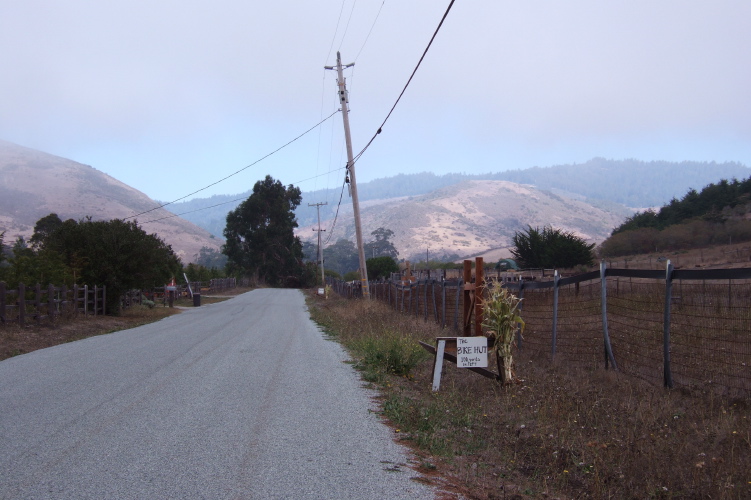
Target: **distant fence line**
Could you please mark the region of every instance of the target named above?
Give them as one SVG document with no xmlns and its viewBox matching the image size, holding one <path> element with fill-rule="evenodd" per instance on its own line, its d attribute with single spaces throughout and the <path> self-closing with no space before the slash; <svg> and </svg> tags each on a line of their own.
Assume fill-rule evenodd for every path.
<svg viewBox="0 0 751 500">
<path fill-rule="evenodd" d="M 751 398 L 751 269 L 681 270 L 667 262 L 665 270 L 614 269 L 601 265 L 601 270 L 563 278 L 556 273 L 547 281 L 514 281 L 487 276 L 492 287 L 500 283 L 523 298 L 521 315 L 526 324 L 524 335 L 517 338 L 520 355 L 531 360 L 543 358 L 589 368 L 603 365 L 657 384 L 700 390 L 712 390 L 731 397 Z M 371 297 L 385 302 L 397 311 L 433 321 L 462 335 L 464 325 L 472 320 L 464 317 L 464 283 L 462 279 L 427 278 L 410 280 L 393 279 L 369 283 Z M 327 279 L 335 292 L 347 297 L 361 297 L 360 282 L 345 282 Z"/>
<path fill-rule="evenodd" d="M 34 286 L 27 286 L 21 283 L 16 289 L 8 289 L 5 282 L 0 282 L 0 323 L 8 325 L 15 323 L 23 327 L 30 321 L 41 323 L 45 321 L 52 322 L 56 318 L 67 315 L 103 315 L 106 297 L 106 287 L 95 286 L 91 287 L 74 285 L 73 287 L 49 285 L 45 288 L 38 284 Z"/>
<path fill-rule="evenodd" d="M 39 284 L 32 286 L 20 284 L 14 289 L 8 289 L 6 283 L 0 281 L 0 325 L 17 324 L 23 327 L 31 321 L 42 323 L 43 321 L 54 322 L 56 318 L 81 314 L 94 316 L 105 314 L 106 294 L 106 286 L 73 285 L 73 287 L 49 285 L 44 287 Z M 161 300 L 166 303 L 165 286 L 142 290 L 127 291 L 120 299 L 122 310 L 141 303 L 144 298 L 155 302 Z M 200 282 L 191 282 L 190 286 L 194 293 L 203 293 L 207 294 L 221 292 L 238 286 L 238 281 L 234 277 Z M 189 294 L 187 284 L 176 285 L 177 296 Z M 240 280 L 242 284 L 248 280 Z"/>
<path fill-rule="evenodd" d="M 235 288 L 238 286 L 249 286 L 242 284 L 248 281 L 243 279 L 239 280 L 235 278 L 219 278 L 201 282 L 197 281 L 175 285 L 175 291 L 176 297 L 191 296 L 191 290 L 193 294 L 207 294 L 216 293 Z M 121 299 L 121 304 L 123 309 L 136 305 L 142 304 L 144 299 L 155 303 L 160 302 L 165 305 L 168 301 L 167 286 L 161 286 L 140 290 L 132 290 L 125 293 Z"/>
</svg>

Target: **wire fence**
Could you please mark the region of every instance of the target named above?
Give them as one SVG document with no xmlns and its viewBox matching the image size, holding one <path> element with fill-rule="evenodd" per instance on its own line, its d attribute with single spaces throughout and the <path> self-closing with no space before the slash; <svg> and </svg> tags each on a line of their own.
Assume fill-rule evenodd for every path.
<svg viewBox="0 0 751 500">
<path fill-rule="evenodd" d="M 668 262 L 665 270 L 612 269 L 602 266 L 601 270 L 576 276 L 528 282 L 491 279 L 488 286 L 505 286 L 523 298 L 521 315 L 526 324 L 523 336 L 517 338 L 519 360 L 552 360 L 587 369 L 605 366 L 656 384 L 696 391 L 710 390 L 723 396 L 745 398 L 751 397 L 751 269 L 677 270 Z M 474 319 L 463 317 L 464 283 L 461 279 L 448 280 L 442 278 L 404 279 L 370 282 L 371 297 L 387 303 L 398 312 L 434 321 L 462 336 L 464 324 Z M 346 297 L 361 297 L 359 282 L 349 283 L 330 280 L 333 289 Z"/>
</svg>

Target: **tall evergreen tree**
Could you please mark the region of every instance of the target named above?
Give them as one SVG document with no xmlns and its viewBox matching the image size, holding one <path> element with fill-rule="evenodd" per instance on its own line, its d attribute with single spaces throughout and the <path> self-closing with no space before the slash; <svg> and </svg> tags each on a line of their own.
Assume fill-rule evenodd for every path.
<svg viewBox="0 0 751 500">
<path fill-rule="evenodd" d="M 228 258 L 228 270 L 232 273 L 240 273 L 254 276 L 256 280 L 273 285 L 283 285 L 291 276 L 299 281 L 302 271 L 302 246 L 299 238 L 294 235 L 294 229 L 298 226 L 294 213 L 295 208 L 301 203 L 301 193 L 299 188 L 290 185 L 285 188 L 280 182 L 267 175 L 265 179 L 255 184 L 251 195 L 234 210 L 228 213 L 224 233 L 226 241 L 222 251 Z"/>
<path fill-rule="evenodd" d="M 396 259 L 399 253 L 393 244 L 389 239 L 395 235 L 392 230 L 379 227 L 379 228 L 371 232 L 371 234 L 375 239 L 368 243 L 364 244 L 364 250 L 366 258 L 372 258 L 386 256 Z"/>
</svg>

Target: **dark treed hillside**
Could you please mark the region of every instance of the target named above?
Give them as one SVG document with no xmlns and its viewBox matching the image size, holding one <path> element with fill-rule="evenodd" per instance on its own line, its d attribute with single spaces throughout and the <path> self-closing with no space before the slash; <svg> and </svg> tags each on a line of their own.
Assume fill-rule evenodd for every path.
<svg viewBox="0 0 751 500">
<path fill-rule="evenodd" d="M 701 218 L 715 222 L 720 222 L 737 215 L 744 215 L 747 211 L 746 206 L 751 195 L 751 177 L 741 181 L 735 180 L 729 181 L 724 179 L 716 184 L 712 183 L 706 186 L 699 192 L 692 188 L 679 200 L 674 198 L 656 212 L 652 210 L 640 212 L 629 218 L 620 226 L 614 230 L 613 234 L 641 228 L 651 228 L 664 229 L 672 225 L 679 224 L 694 218 Z M 740 205 L 742 211 L 736 215 L 732 209 Z"/>
<path fill-rule="evenodd" d="M 602 243 L 601 254 L 608 257 L 668 250 L 680 250 L 734 242 L 751 241 L 751 222 L 745 218 L 751 211 L 751 177 L 744 180 L 725 180 L 707 185 L 699 192 L 692 188 L 680 199 L 674 198 L 658 210 L 648 210 L 635 214 L 614 230 L 611 237 Z"/>
<path fill-rule="evenodd" d="M 691 162 L 646 162 L 635 160 L 611 160 L 595 158 L 585 163 L 533 168 L 475 175 L 457 174 L 436 175 L 431 173 L 401 174 L 394 177 L 378 179 L 358 185 L 361 201 L 421 195 L 468 180 L 505 180 L 517 183 L 534 185 L 542 189 L 559 190 L 571 197 L 586 199 L 594 205 L 612 203 L 638 208 L 661 206 L 673 198 L 681 196 L 692 188 L 698 188 L 723 179 L 744 178 L 751 174 L 751 169 L 739 163 Z M 216 236 L 222 236 L 226 215 L 251 193 L 247 192 L 235 195 L 221 195 L 172 204 L 170 208 L 175 214 L 198 210 L 183 217 L 208 230 Z M 311 225 L 316 219 L 316 210 L 307 204 L 328 201 L 328 205 L 320 207 L 322 221 L 333 217 L 341 192 L 341 184 L 332 188 L 303 193 L 303 200 L 296 213 L 300 226 Z M 346 191 L 343 203 L 350 203 Z M 199 210 L 213 205 L 219 206 L 206 210 Z"/>
</svg>

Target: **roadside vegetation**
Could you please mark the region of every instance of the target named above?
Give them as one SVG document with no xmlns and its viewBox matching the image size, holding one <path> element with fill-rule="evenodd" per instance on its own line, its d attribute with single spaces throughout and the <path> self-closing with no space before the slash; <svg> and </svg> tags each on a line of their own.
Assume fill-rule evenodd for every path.
<svg viewBox="0 0 751 500">
<path fill-rule="evenodd" d="M 327 300 L 311 295 L 309 302 L 312 317 L 325 331 L 347 348 L 365 383 L 379 390 L 382 415 L 392 427 L 396 440 L 413 448 L 425 479 L 470 498 L 751 498 L 751 399 L 727 400 L 715 395 L 668 390 L 606 369 L 584 370 L 514 351 L 516 383 L 506 386 L 445 362 L 440 392 L 431 392 L 433 357 L 422 351 L 418 339 L 433 344 L 436 337 L 455 335 L 430 322 L 397 313 L 377 301 L 349 300 L 333 295 Z"/>
</svg>

